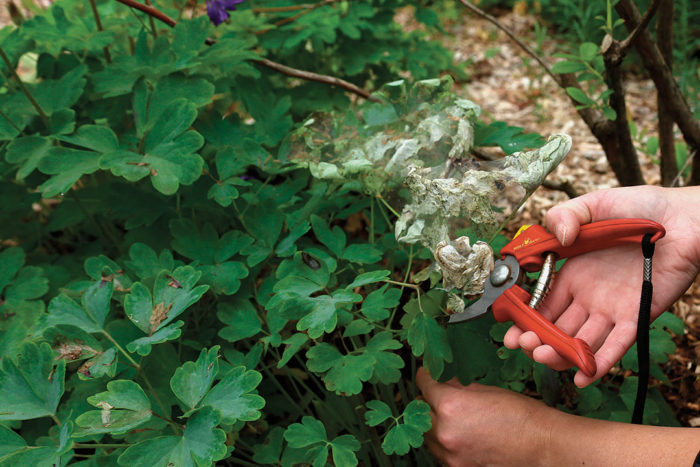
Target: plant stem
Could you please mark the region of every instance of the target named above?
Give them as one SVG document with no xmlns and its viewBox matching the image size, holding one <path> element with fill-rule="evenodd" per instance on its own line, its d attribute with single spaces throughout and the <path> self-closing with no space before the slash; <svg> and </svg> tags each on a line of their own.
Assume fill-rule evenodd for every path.
<svg viewBox="0 0 700 467">
<path fill-rule="evenodd" d="M 22 91 L 35 109 L 36 109 L 43 121 L 47 129 L 49 128 L 49 121 L 48 117 L 41 107 L 31 94 L 22 81 L 19 76 L 5 52 L 3 48 L 0 45 L 0 57 L 2 58 L 6 65 L 17 81 Z"/>
<path fill-rule="evenodd" d="M 60 420 L 55 414 L 51 414 L 51 417 L 54 422 L 60 427 L 62 426 L 62 424 Z"/>
<path fill-rule="evenodd" d="M 420 287 L 417 285 L 404 282 L 397 281 L 386 279 L 385 278 L 382 282 L 401 286 L 411 288 L 420 292 Z"/>
<path fill-rule="evenodd" d="M 392 206 L 382 197 L 380 196 L 376 196 L 376 198 L 380 200 L 387 208 L 393 214 L 398 218 L 399 216 L 400 218 L 400 214 L 398 214 L 396 210 L 394 210 Z M 388 224 L 391 225 L 391 224 L 392 223 Z"/>
<path fill-rule="evenodd" d="M 98 31 L 103 31 L 103 27 L 101 21 L 96 4 L 95 0 L 89 0 Z M 108 46 L 104 46 L 103 50 L 105 58 L 107 64 L 111 64 L 111 57 Z"/>
<path fill-rule="evenodd" d="M 140 372 L 141 368 L 139 364 L 132 358 L 126 350 L 122 348 L 118 342 L 106 331 L 102 330 L 103 335 L 115 346 L 120 353 L 122 353 L 135 369 Z"/>
<path fill-rule="evenodd" d="M 151 27 L 152 33 L 154 40 L 158 39 L 157 38 L 157 33 L 154 21 L 153 16 L 149 15 L 149 22 Z M 152 4 L 150 0 L 145 0 L 146 5 L 153 7 L 152 6 Z"/>
<path fill-rule="evenodd" d="M 0 109 L 0 116 L 1 116 L 19 133 L 21 133 L 22 130 Z"/>
</svg>

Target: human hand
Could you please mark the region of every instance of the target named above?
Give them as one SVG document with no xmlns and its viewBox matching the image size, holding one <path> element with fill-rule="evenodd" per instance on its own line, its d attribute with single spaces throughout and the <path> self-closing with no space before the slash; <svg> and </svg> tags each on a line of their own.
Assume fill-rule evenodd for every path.
<svg viewBox="0 0 700 467">
<path fill-rule="evenodd" d="M 642 279 L 643 259 L 640 245 L 629 245 L 593 252 L 569 259 L 555 277 L 551 291 L 538 309 L 540 313 L 569 335 L 583 339 L 595 353 L 597 372 L 593 377 L 588 377 L 578 370 L 574 380 L 577 386 L 584 387 L 607 373 L 635 341 Z M 666 236 L 658 241 L 653 261 L 653 282 L 654 290 L 651 312 L 652 321 L 672 305 L 692 283 L 700 267 L 700 240 L 696 234 L 700 229 L 700 192 L 697 188 L 673 189 L 645 186 L 601 190 L 573 199 L 550 210 L 547 215 L 546 224 L 564 246 L 572 245 L 582 224 L 612 218 L 645 218 L 661 223 L 666 229 Z M 568 369 L 572 365 L 563 358 L 549 345 L 544 345 L 534 332 L 524 332 L 513 325 L 505 335 L 504 344 L 511 349 L 520 348 L 533 359 L 556 370 Z"/>
<path fill-rule="evenodd" d="M 551 424 L 559 412 L 535 400 L 504 389 L 474 383 L 463 387 L 455 378 L 445 383 L 439 383 L 431 378 L 425 368 L 419 368 L 416 381 L 424 399 L 431 407 L 432 428 L 425 435 L 425 443 L 435 457 L 447 466 L 518 465 L 547 465 L 546 446 Z"/>
</svg>

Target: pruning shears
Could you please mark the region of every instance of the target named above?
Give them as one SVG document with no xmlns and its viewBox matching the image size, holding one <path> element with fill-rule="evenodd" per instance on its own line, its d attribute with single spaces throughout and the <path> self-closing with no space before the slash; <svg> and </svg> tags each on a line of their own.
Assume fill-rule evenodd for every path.
<svg viewBox="0 0 700 467">
<path fill-rule="evenodd" d="M 543 343 L 550 345 L 562 356 L 588 376 L 594 376 L 597 369 L 593 352 L 585 341 L 569 336 L 535 310 L 548 291 L 552 282 L 556 260 L 567 258 L 598 250 L 629 244 L 640 244 L 645 234 L 652 234 L 651 243 L 665 236 L 665 227 L 653 221 L 644 219 L 612 219 L 582 225 L 573 246 L 563 247 L 555 236 L 540 225 L 523 226 L 511 241 L 500 250 L 501 258 L 496 260 L 493 271 L 486 283 L 482 296 L 462 312 L 451 315 L 447 323 L 458 323 L 480 317 L 491 311 L 498 322 L 513 321 L 522 331 L 534 331 Z M 537 272 L 541 273 L 530 293 L 521 287 L 525 272 Z"/>
</svg>

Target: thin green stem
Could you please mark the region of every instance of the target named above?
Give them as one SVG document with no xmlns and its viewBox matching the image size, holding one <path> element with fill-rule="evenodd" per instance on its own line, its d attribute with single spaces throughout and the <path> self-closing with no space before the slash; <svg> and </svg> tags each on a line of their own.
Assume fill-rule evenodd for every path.
<svg viewBox="0 0 700 467">
<path fill-rule="evenodd" d="M 121 346 L 107 331 L 103 330 L 102 332 L 103 334 L 131 364 L 139 372 L 141 369 L 140 365 L 134 360 L 126 350 L 121 347 Z"/>
<path fill-rule="evenodd" d="M 98 31 L 103 31 L 103 27 L 101 21 L 96 4 L 95 0 L 89 0 Z M 105 58 L 107 64 L 111 64 L 111 57 L 108 46 L 104 46 L 103 50 Z"/>
<path fill-rule="evenodd" d="M 0 57 L 2 58 L 6 65 L 17 81 L 22 91 L 35 109 L 36 109 L 43 121 L 47 129 L 50 126 L 48 117 L 44 111 L 28 90 L 19 76 L 16 70 L 13 66 L 9 58 L 6 54 L 3 48 L 0 45 Z"/>
<path fill-rule="evenodd" d="M 398 214 L 396 210 L 394 210 L 392 206 L 382 197 L 380 196 L 375 197 L 380 200 L 387 208 L 393 214 L 398 218 L 399 216 L 400 218 L 400 214 Z M 389 223 L 389 225 L 392 225 L 392 223 Z"/>
<path fill-rule="evenodd" d="M 60 427 L 62 426 L 62 424 L 60 420 L 56 415 L 52 414 L 50 416 L 55 423 Z"/>
<path fill-rule="evenodd" d="M 375 203 L 373 198 L 371 198 L 370 201 L 370 230 L 369 234 L 370 244 L 374 244 L 374 210 Z"/>
<path fill-rule="evenodd" d="M 158 39 L 157 38 L 157 33 L 155 25 L 153 16 L 148 14 L 149 18 L 149 22 L 151 27 L 152 33 L 154 40 Z M 152 8 L 152 4 L 150 0 L 145 0 L 146 5 L 147 5 Z"/>
<path fill-rule="evenodd" d="M 410 245 L 410 246 L 408 258 L 408 262 L 405 275 L 404 278 L 404 283 L 408 283 L 408 281 L 410 277 L 410 275 L 414 253 L 413 244 Z"/>
<path fill-rule="evenodd" d="M 381 282 L 390 283 L 388 284 L 398 285 L 402 287 L 407 287 L 416 290 L 420 292 L 420 288 L 418 285 L 412 284 L 405 282 L 396 281 L 388 279 L 385 279 Z"/>
<path fill-rule="evenodd" d="M 1 116 L 19 133 L 21 133 L 22 130 L 1 110 L 3 109 L 0 109 L 0 116 Z"/>
</svg>

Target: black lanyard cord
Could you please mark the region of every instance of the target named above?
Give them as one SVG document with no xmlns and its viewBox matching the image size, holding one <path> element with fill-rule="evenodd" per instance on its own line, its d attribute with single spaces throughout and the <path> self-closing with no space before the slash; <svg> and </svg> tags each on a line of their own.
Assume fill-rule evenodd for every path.
<svg viewBox="0 0 700 467">
<path fill-rule="evenodd" d="M 652 234 L 647 234 L 643 237 L 642 244 L 642 250 L 644 257 L 644 273 L 637 330 L 637 337 L 638 377 L 638 384 L 633 413 L 631 422 L 635 424 L 642 424 L 649 379 L 649 339 L 650 313 L 653 288 L 651 279 L 652 273 L 652 257 L 654 253 L 655 244 L 651 242 Z"/>
</svg>

